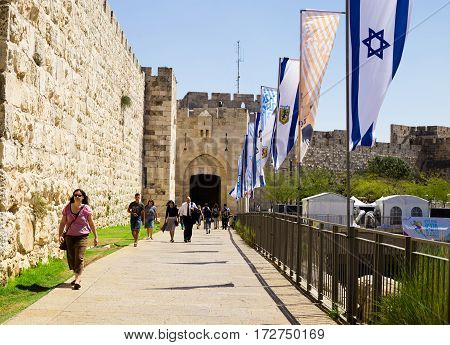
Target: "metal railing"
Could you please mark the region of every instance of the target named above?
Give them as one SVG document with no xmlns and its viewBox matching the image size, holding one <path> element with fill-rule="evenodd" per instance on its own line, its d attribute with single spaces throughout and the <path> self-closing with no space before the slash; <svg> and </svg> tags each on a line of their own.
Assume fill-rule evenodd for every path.
<svg viewBox="0 0 450 345">
<path fill-rule="evenodd" d="M 444 311 L 447 323 L 450 323 L 450 266 L 449 262 L 450 244 L 417 239 L 376 230 L 351 227 L 349 232 L 345 226 L 303 218 L 297 223 L 297 217 L 285 214 L 260 212 L 236 215 L 241 224 L 253 230 L 255 235 L 254 245 L 259 252 L 270 260 L 296 285 L 327 309 L 337 311 L 348 323 L 372 323 L 376 321 L 381 299 L 385 296 L 400 294 L 405 275 L 409 277 L 420 275 L 424 281 L 423 285 L 429 287 L 425 293 L 437 300 L 436 307 Z M 430 309 L 430 313 L 438 312 Z"/>
</svg>

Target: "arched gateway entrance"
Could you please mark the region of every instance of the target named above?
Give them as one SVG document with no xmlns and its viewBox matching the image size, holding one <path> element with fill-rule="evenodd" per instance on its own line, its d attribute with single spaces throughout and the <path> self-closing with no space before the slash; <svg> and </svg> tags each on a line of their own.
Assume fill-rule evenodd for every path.
<svg viewBox="0 0 450 345">
<path fill-rule="evenodd" d="M 190 195 L 193 200 L 201 205 L 207 203 L 210 205 L 214 205 L 216 202 L 219 206 L 221 204 L 221 200 L 220 196 L 221 190 L 221 180 L 220 176 L 209 174 L 199 174 L 190 176 Z"/>
<path fill-rule="evenodd" d="M 189 160 L 184 171 L 179 191 L 180 191 L 179 198 L 180 201 L 184 201 L 186 195 L 190 195 L 192 201 L 198 204 L 204 205 L 205 203 L 212 204 L 216 203 L 221 204 L 227 202 L 227 188 L 230 188 L 227 185 L 227 170 L 225 167 L 226 163 L 222 163 L 219 159 L 208 154 L 201 154 L 196 157 Z"/>
</svg>

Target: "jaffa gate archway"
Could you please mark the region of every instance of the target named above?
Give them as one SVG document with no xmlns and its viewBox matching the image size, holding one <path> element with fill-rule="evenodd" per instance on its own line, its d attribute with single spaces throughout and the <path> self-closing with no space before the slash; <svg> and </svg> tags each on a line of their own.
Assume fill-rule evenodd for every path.
<svg viewBox="0 0 450 345">
<path fill-rule="evenodd" d="M 254 117 L 259 108 L 259 98 L 252 95 L 242 95 L 218 94 L 214 93 L 210 96 L 206 93 L 189 92 L 182 100 L 178 101 L 177 110 L 175 176 L 175 200 L 178 206 L 184 201 L 188 194 L 192 201 L 203 206 L 206 202 L 210 206 L 216 203 L 222 206 L 225 202 L 235 213 L 237 209 L 236 200 L 229 195 L 237 179 L 237 163 L 242 147 L 248 121 Z"/>
<path fill-rule="evenodd" d="M 198 174 L 190 177 L 190 191 L 189 193 L 192 199 L 198 201 L 196 202 L 204 206 L 207 202 L 210 206 L 216 204 L 221 205 L 221 192 L 221 180 L 220 176 L 208 174 Z"/>
</svg>

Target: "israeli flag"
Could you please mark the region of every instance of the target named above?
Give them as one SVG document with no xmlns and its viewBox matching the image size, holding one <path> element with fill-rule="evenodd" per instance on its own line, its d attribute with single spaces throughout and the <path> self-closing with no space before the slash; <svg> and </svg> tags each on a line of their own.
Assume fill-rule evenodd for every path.
<svg viewBox="0 0 450 345">
<path fill-rule="evenodd" d="M 274 147 L 273 154 L 275 169 L 278 170 L 297 140 L 298 132 L 298 127 L 299 73 L 300 61 L 296 59 L 283 58 L 280 62 L 279 77 L 278 100 L 278 110 L 276 116 L 274 139 L 273 143 Z"/>
<path fill-rule="evenodd" d="M 349 0 L 349 17 L 348 26 L 350 41 L 349 47 L 350 79 L 349 101 L 350 105 L 350 149 L 354 150 L 358 145 L 365 146 L 372 146 L 374 142 L 374 133 L 379 112 L 388 88 L 398 69 L 402 55 L 408 30 L 411 13 L 411 0 Z"/>
<path fill-rule="evenodd" d="M 261 116 L 260 125 L 262 132 L 258 131 L 258 135 L 261 135 L 259 146 L 258 151 L 259 149 L 260 158 L 261 162 L 260 167 L 261 171 L 260 175 L 264 176 L 263 175 L 263 169 L 272 153 L 272 146 L 275 122 L 276 118 L 277 100 L 277 89 L 263 86 L 261 89 Z"/>
</svg>

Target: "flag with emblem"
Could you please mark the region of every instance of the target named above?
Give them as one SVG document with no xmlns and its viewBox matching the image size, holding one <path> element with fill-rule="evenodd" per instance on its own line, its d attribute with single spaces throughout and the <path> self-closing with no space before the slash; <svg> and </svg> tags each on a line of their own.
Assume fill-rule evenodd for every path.
<svg viewBox="0 0 450 345">
<path fill-rule="evenodd" d="M 300 125 L 302 129 L 301 136 L 302 141 L 301 146 L 301 153 L 300 160 L 302 161 L 309 147 L 312 137 L 319 102 L 321 85 L 330 57 L 332 48 L 333 48 L 339 21 L 339 14 L 328 12 L 307 10 L 301 12 L 301 70 L 300 74 L 301 78 L 301 96 Z"/>
<path fill-rule="evenodd" d="M 276 118 L 277 100 L 277 89 L 263 86 L 261 89 L 261 120 L 260 125 L 262 132 L 257 131 L 260 136 L 260 141 L 259 148 L 261 164 L 260 163 L 261 174 L 259 175 L 263 175 L 263 169 L 270 156 L 272 149 L 272 144 L 274 131 L 274 127 Z"/>
<path fill-rule="evenodd" d="M 372 146 L 375 139 L 374 133 L 379 112 L 389 86 L 398 69 L 404 48 L 411 15 L 411 0 L 348 0 L 348 28 L 349 34 L 348 55 L 350 72 L 349 79 L 349 118 L 350 124 L 349 133 L 350 137 L 349 148 L 353 151 L 358 145 L 365 146 Z"/>
<path fill-rule="evenodd" d="M 275 128 L 273 140 L 273 148 L 272 152 L 275 168 L 278 170 L 290 151 L 294 146 L 297 136 L 298 105 L 299 79 L 299 69 L 300 61 L 297 59 L 284 58 L 280 59 L 279 74 L 278 101 L 278 105 L 275 123 Z"/>
</svg>

